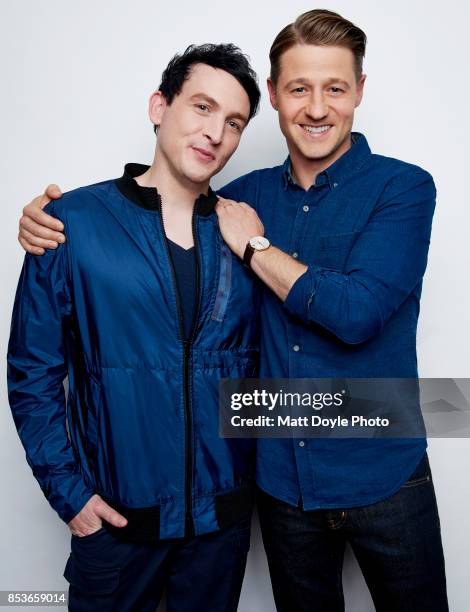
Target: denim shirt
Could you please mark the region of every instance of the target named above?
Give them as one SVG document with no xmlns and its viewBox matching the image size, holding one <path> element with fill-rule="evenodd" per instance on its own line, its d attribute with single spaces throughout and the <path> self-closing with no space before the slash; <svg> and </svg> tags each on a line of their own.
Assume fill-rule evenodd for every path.
<svg viewBox="0 0 470 612">
<path fill-rule="evenodd" d="M 264 286 L 261 313 L 261 377 L 283 378 L 358 378 L 417 377 L 416 332 L 423 275 L 426 267 L 436 192 L 432 177 L 420 167 L 372 153 L 364 136 L 353 132 L 351 148 L 319 176 L 307 191 L 296 183 L 291 174 L 289 157 L 282 166 L 254 171 L 232 182 L 219 192 L 225 197 L 247 202 L 256 209 L 265 227 L 265 234 L 274 245 L 307 265 L 308 269 L 294 284 L 284 302 Z M 392 495 L 408 479 L 423 456 L 426 445 L 426 439 L 261 439 L 257 446 L 257 482 L 262 489 L 281 500 L 308 510 L 323 508 L 344 508 L 370 504 Z"/>
</svg>

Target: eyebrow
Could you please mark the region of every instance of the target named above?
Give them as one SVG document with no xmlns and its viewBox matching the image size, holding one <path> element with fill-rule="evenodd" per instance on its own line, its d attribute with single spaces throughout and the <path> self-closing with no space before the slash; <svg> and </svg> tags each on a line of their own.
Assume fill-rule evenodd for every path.
<svg viewBox="0 0 470 612">
<path fill-rule="evenodd" d="M 190 98 L 191 101 L 201 100 L 202 99 L 215 108 L 220 108 L 219 103 L 214 99 L 202 92 L 192 95 Z M 248 117 L 247 117 L 241 113 L 237 112 L 228 113 L 230 117 L 239 119 L 246 123 L 248 122 Z"/>
<path fill-rule="evenodd" d="M 310 85 L 311 83 L 310 79 L 306 77 L 298 77 L 290 81 L 285 85 L 285 89 L 289 88 L 295 84 Z M 338 78 L 330 77 L 325 83 L 326 85 L 336 83 L 343 85 L 346 89 L 350 89 L 350 84 L 342 79 Z"/>
</svg>

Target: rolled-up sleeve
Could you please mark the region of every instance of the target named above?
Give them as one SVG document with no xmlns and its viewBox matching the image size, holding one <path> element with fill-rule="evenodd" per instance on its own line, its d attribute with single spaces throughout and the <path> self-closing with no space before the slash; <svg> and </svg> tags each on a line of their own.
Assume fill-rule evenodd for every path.
<svg viewBox="0 0 470 612">
<path fill-rule="evenodd" d="M 385 189 L 382 197 L 355 243 L 347 259 L 343 273 L 312 264 L 293 285 L 284 303 L 285 308 L 292 314 L 306 323 L 313 323 L 321 325 L 347 344 L 358 344 L 366 341 L 380 332 L 389 319 L 422 280 L 426 267 L 436 195 L 433 179 L 426 171 L 416 169 L 402 174 L 391 180 Z"/>
</svg>

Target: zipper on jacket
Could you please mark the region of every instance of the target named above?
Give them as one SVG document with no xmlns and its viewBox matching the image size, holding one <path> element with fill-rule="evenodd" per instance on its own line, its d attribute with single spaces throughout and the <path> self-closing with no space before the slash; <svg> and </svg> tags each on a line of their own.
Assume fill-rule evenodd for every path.
<svg viewBox="0 0 470 612">
<path fill-rule="evenodd" d="M 162 208 L 162 200 L 160 196 L 158 208 L 165 246 L 170 264 L 178 314 L 179 333 L 183 348 L 183 395 L 185 427 L 185 537 L 194 537 L 194 526 L 192 516 L 193 459 L 192 429 L 193 431 L 190 389 L 190 357 L 191 347 L 199 315 L 201 298 L 200 283 L 200 256 L 196 223 L 196 203 L 194 206 L 192 216 L 192 229 L 196 260 L 196 306 L 188 338 L 185 337 L 181 301 L 174 264 L 164 226 Z"/>
</svg>

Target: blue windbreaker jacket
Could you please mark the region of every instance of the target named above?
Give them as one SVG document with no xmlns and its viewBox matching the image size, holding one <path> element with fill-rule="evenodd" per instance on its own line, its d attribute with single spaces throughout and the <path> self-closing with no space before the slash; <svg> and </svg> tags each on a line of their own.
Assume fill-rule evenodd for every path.
<svg viewBox="0 0 470 612">
<path fill-rule="evenodd" d="M 9 398 L 14 420 L 32 470 L 49 502 L 65 522 L 69 522 L 95 492 L 129 519 L 128 527 L 118 531 L 132 539 L 175 538 L 189 533 L 202 534 L 224 527 L 250 511 L 255 441 L 219 438 L 218 387 L 220 379 L 257 376 L 256 291 L 253 278 L 222 241 L 214 208 L 216 196 L 199 197 L 194 206 L 193 226 L 198 264 L 198 308 L 191 338 L 184 341 L 174 275 L 160 210 L 147 210 L 128 199 L 119 188 L 119 179 L 77 189 L 48 205 L 48 211 L 64 222 L 67 242 L 39 257 L 26 255 L 15 300 L 8 357 Z M 68 398 L 66 404 L 63 382 L 68 375 Z M 129 165 L 135 176 L 146 168 Z"/>
</svg>

